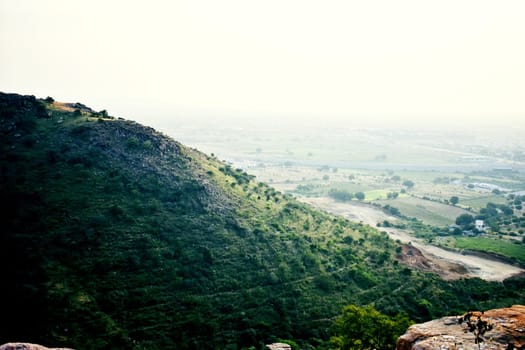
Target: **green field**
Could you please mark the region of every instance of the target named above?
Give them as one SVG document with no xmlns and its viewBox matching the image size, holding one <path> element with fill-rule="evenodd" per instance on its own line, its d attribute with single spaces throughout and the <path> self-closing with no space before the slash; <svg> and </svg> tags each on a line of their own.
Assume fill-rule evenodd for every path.
<svg viewBox="0 0 525 350">
<path fill-rule="evenodd" d="M 481 208 L 485 208 L 488 203 L 501 204 L 505 204 L 506 200 L 504 197 L 492 194 L 483 195 L 473 196 L 469 198 L 461 200 L 462 206 L 470 207 L 475 210 L 479 210 Z"/>
<path fill-rule="evenodd" d="M 377 190 L 373 190 L 367 191 L 365 193 L 365 199 L 368 201 L 374 201 L 379 200 L 386 199 L 388 194 L 391 191 L 389 191 L 385 189 L 375 189 Z"/>
<path fill-rule="evenodd" d="M 383 200 L 376 202 L 384 206 L 387 204 L 400 210 L 401 214 L 405 216 L 417 218 L 426 224 L 436 226 L 447 226 L 454 223 L 456 218 L 460 215 L 468 212 L 463 209 L 453 206 L 433 201 L 408 196 L 404 196 L 399 198 L 391 200 Z"/>
<path fill-rule="evenodd" d="M 476 215 L 481 208 L 485 208 L 487 203 L 504 204 L 508 201 L 504 194 L 496 194 L 467 186 L 470 182 L 500 183 L 504 181 L 496 174 L 486 174 L 473 176 L 466 173 L 454 172 L 424 171 L 405 171 L 338 168 L 295 166 L 266 166 L 253 168 L 249 171 L 255 174 L 260 181 L 267 182 L 281 191 L 295 195 L 311 197 L 321 197 L 328 196 L 331 190 L 344 191 L 354 194 L 358 192 L 365 193 L 365 202 L 378 204 L 382 206 L 388 205 L 397 209 L 405 216 L 418 219 L 426 224 L 436 226 L 446 226 L 455 223 L 455 219 L 460 215 L 466 213 Z M 456 205 L 450 205 L 449 200 L 453 197 L 458 197 L 459 201 Z M 388 199 L 388 195 L 396 192 L 398 198 Z M 411 181 L 414 186 L 408 187 L 403 184 L 407 181 Z"/>
<path fill-rule="evenodd" d="M 525 264 L 525 248 L 524 244 L 512 243 L 508 241 L 496 238 L 480 237 L 473 237 L 469 238 L 465 237 L 457 237 L 455 240 L 455 247 L 461 249 L 466 249 L 493 253 L 507 257 L 517 261 L 521 264 Z"/>
</svg>

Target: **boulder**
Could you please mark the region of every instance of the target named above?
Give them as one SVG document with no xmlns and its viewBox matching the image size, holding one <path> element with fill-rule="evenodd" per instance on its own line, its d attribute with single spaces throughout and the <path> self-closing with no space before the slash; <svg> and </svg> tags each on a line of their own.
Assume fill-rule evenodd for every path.
<svg viewBox="0 0 525 350">
<path fill-rule="evenodd" d="M 1 345 L 0 346 L 0 350 L 72 350 L 74 349 L 66 348 L 48 348 L 41 345 L 28 343 L 22 343 L 17 342 L 13 343 L 8 343 Z"/>
<path fill-rule="evenodd" d="M 448 350 L 474 350 L 483 349 L 498 350 L 525 349 L 525 305 L 515 305 L 507 308 L 489 310 L 484 312 L 476 311 L 463 315 L 446 317 L 419 324 L 412 325 L 405 334 L 398 338 L 396 350 L 429 350 L 433 349 Z M 476 325 L 486 322 L 487 330 L 479 336 L 482 342 L 476 343 Z M 468 318 L 471 325 L 469 328 Z"/>
<path fill-rule="evenodd" d="M 265 346 L 270 350 L 291 350 L 291 346 L 289 344 L 281 343 L 272 343 Z"/>
</svg>

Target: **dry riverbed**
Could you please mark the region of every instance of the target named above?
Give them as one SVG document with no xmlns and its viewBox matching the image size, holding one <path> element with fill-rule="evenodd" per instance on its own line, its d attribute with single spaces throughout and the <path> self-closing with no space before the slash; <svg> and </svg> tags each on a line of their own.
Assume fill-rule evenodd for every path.
<svg viewBox="0 0 525 350">
<path fill-rule="evenodd" d="M 383 228 L 389 235 L 393 239 L 398 239 L 404 243 L 409 244 L 419 252 L 421 252 L 426 261 L 429 270 L 437 273 L 445 279 L 456 279 L 464 277 L 478 277 L 490 281 L 500 281 L 517 274 L 524 272 L 524 270 L 518 267 L 498 261 L 480 257 L 447 250 L 431 245 L 425 244 L 420 240 L 410 235 L 409 231 L 391 228 Z M 395 224 L 397 218 L 389 215 L 377 208 L 363 203 L 353 202 L 341 203 L 325 197 L 317 197 L 315 198 L 298 198 L 302 201 L 308 203 L 317 208 L 335 214 L 340 215 L 352 221 L 365 223 L 374 227 L 385 220 Z"/>
</svg>

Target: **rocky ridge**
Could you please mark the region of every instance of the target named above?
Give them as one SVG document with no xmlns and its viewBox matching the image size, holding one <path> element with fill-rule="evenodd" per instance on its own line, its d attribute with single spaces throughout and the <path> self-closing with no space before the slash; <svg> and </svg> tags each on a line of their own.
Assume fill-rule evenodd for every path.
<svg viewBox="0 0 525 350">
<path fill-rule="evenodd" d="M 464 350 L 485 349 L 498 350 L 525 349 L 525 305 L 514 305 L 508 308 L 494 309 L 483 312 L 476 311 L 460 316 L 450 316 L 430 321 L 425 323 L 412 325 L 405 334 L 398 338 L 396 350 L 429 350 L 433 349 L 448 350 Z M 479 344 L 475 341 L 476 337 L 475 332 L 479 323 L 487 323 L 489 329 L 480 335 L 482 340 Z M 471 329 L 465 320 L 469 315 L 472 323 Z"/>
</svg>

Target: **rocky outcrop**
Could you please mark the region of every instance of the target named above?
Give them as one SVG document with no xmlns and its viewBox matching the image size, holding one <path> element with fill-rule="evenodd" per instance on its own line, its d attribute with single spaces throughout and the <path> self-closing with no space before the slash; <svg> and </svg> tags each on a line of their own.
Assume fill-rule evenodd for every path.
<svg viewBox="0 0 525 350">
<path fill-rule="evenodd" d="M 274 344 L 270 344 L 266 345 L 266 349 L 267 348 L 270 350 L 291 350 L 291 346 L 289 344 L 281 343 L 272 343 Z"/>
<path fill-rule="evenodd" d="M 484 312 L 472 312 L 466 315 L 446 317 L 420 324 L 413 325 L 398 339 L 396 350 L 429 350 L 433 349 L 448 350 L 471 350 L 485 349 L 498 350 L 525 349 L 525 305 L 515 305 L 509 308 L 495 309 Z M 477 344 L 475 340 L 477 329 L 476 324 L 488 324 L 488 329 L 479 336 L 483 340 Z M 470 326 L 466 319 L 470 319 Z"/>
<path fill-rule="evenodd" d="M 0 92 L 0 122 L 13 121 L 20 122 L 21 117 L 25 117 L 29 116 L 39 118 L 46 118 L 49 116 L 41 101 L 36 99 L 35 96 L 29 95 L 25 96 L 21 95 Z"/>
<path fill-rule="evenodd" d="M 25 343 L 5 343 L 7 344 L 0 345 L 0 350 L 72 350 L 74 349 L 66 348 L 48 348 L 37 344 Z"/>
</svg>

